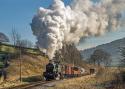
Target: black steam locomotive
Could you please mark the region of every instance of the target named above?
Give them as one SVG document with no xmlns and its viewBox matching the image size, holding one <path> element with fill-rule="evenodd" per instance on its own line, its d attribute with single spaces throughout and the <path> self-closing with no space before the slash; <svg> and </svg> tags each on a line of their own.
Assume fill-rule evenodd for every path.
<svg viewBox="0 0 125 89">
<path fill-rule="evenodd" d="M 51 59 L 48 64 L 46 66 L 46 70 L 43 74 L 44 78 L 46 81 L 53 80 L 57 80 L 61 79 L 61 71 L 58 70 L 61 70 L 61 66 L 60 66 L 59 62 L 54 61 L 54 63 L 52 63 Z"/>
</svg>

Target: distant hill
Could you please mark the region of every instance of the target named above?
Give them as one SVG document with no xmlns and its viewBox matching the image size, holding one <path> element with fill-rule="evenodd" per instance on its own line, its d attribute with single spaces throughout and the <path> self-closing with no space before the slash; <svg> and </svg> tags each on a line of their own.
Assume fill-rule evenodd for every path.
<svg viewBox="0 0 125 89">
<path fill-rule="evenodd" d="M 118 65 L 120 61 L 120 57 L 122 57 L 120 55 L 119 48 L 125 46 L 125 38 L 117 40 L 116 40 L 109 43 L 108 43 L 101 45 L 100 45 L 96 47 L 84 50 L 81 51 L 81 54 L 84 59 L 86 59 L 90 57 L 90 56 L 94 51 L 94 50 L 98 49 L 102 49 L 107 52 L 111 54 L 112 60 L 113 58 L 112 65 L 114 66 Z"/>
</svg>

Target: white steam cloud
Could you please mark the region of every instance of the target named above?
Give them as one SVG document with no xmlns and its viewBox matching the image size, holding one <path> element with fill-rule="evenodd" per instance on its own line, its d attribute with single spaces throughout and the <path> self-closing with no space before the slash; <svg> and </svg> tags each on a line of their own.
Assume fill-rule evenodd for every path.
<svg viewBox="0 0 125 89">
<path fill-rule="evenodd" d="M 49 57 L 51 59 L 54 57 L 55 51 L 61 49 L 64 43 L 65 44 L 75 43 L 75 44 L 79 43 L 80 39 L 83 38 L 90 36 L 98 36 L 104 34 L 104 33 L 112 30 L 116 30 L 121 24 L 123 20 L 121 20 L 122 16 L 122 12 L 124 11 L 125 7 L 125 0 L 103 0 L 98 3 L 94 3 L 90 0 L 74 0 L 70 6 L 65 6 L 62 0 L 54 0 L 52 5 L 47 9 L 40 7 L 38 10 L 38 12 L 34 17 L 32 21 L 31 26 L 33 33 L 37 38 L 37 44 L 41 51 L 45 52 Z"/>
</svg>

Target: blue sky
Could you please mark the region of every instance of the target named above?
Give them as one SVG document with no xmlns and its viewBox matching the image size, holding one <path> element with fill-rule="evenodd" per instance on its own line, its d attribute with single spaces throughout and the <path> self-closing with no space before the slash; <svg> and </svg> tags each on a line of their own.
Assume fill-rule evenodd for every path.
<svg viewBox="0 0 125 89">
<path fill-rule="evenodd" d="M 33 37 L 32 32 L 29 24 L 30 24 L 32 20 L 32 16 L 33 17 L 35 13 L 36 15 L 37 10 L 40 6 L 43 7 L 47 8 L 52 2 L 52 0 L 0 0 L 0 32 L 2 32 L 9 36 L 10 38 L 10 34 L 13 27 L 20 33 L 23 39 L 27 39 L 33 42 L 34 44 L 36 41 L 36 40 L 34 36 Z M 112 32 L 114 33 L 109 33 L 104 36 L 99 37 L 89 38 L 84 42 L 80 44 L 79 44 L 78 48 L 83 49 L 85 49 L 87 47 L 91 47 L 102 44 L 113 41 L 114 40 L 119 39 L 125 37 L 125 31 L 121 30 L 122 31 Z M 64 0 L 64 1 L 66 5 L 70 3 L 73 0 Z M 97 0 L 93 0 L 95 1 Z M 123 27 L 122 29 L 124 29 Z"/>
<path fill-rule="evenodd" d="M 9 36 L 10 36 L 11 31 L 13 27 L 20 33 L 23 39 L 27 39 L 30 40 L 35 43 L 36 39 L 35 38 L 32 34 L 32 32 L 29 24 L 31 23 L 32 19 L 32 18 L 34 15 L 35 13 L 36 15 L 37 9 L 41 6 L 47 8 L 52 2 L 52 0 L 0 0 L 0 32 L 2 32 Z M 68 4 L 72 1 L 70 0 L 64 0 L 65 2 L 65 4 Z"/>
</svg>

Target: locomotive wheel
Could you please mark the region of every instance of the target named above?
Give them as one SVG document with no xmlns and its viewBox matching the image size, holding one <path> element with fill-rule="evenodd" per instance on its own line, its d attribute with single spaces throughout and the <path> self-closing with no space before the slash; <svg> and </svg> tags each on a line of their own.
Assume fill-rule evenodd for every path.
<svg viewBox="0 0 125 89">
<path fill-rule="evenodd" d="M 59 73 L 55 79 L 57 80 L 61 80 L 62 79 L 60 74 Z"/>
</svg>

